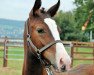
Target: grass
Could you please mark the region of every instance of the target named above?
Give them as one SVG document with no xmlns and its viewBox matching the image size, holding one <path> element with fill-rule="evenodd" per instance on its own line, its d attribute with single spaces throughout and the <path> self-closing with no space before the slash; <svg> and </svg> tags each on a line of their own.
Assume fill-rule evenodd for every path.
<svg viewBox="0 0 94 75">
<path fill-rule="evenodd" d="M 0 75 L 21 75 L 22 71 L 22 65 L 23 61 L 8 61 L 8 67 L 4 67 L 6 68 L 2 67 L 1 63 L 2 64 L 0 60 Z"/>
<path fill-rule="evenodd" d="M 8 67 L 5 67 L 4 69 L 3 64 L 3 58 L 0 58 L 0 75 L 22 75 L 22 70 L 23 60 L 15 60 L 17 61 L 14 60 L 8 60 Z M 8 54 L 18 54 L 23 55 L 23 48 L 17 48 L 9 47 L 9 49 Z M 8 55 L 8 57 L 10 59 L 23 59 L 23 56 L 18 56 L 14 55 L 16 56 L 10 55 Z M 0 47 L 0 57 L 3 57 L 3 50 L 2 52 L 3 48 L 1 49 Z M 14 51 L 9 51 L 12 50 Z M 17 51 L 16 52 L 16 50 L 17 50 Z M 20 52 L 20 50 L 21 50 L 21 51 Z"/>
<path fill-rule="evenodd" d="M 8 54 L 8 58 L 10 59 L 14 58 L 15 59 L 19 59 L 17 58 L 22 59 L 23 59 L 23 48 L 18 47 L 18 48 L 9 47 Z M 11 56 L 11 54 L 12 54 L 12 55 Z"/>
<path fill-rule="evenodd" d="M 8 60 L 8 67 L 4 68 L 3 65 L 3 58 L 0 58 L 0 75 L 22 75 L 22 71 L 23 61 L 21 60 L 16 60 L 18 61 L 14 60 Z M 24 48 L 20 48 L 10 47 L 9 48 L 8 54 L 18 54 L 23 55 L 23 49 Z M 79 64 L 87 64 L 94 63 L 91 61 L 89 61 L 87 60 L 88 61 L 84 60 L 86 61 L 80 60 L 76 61 L 75 59 L 74 63 L 74 67 L 75 66 Z M 85 52 L 91 52 L 93 51 L 89 48 L 78 48 L 78 50 L 76 51 L 80 52 L 84 51 Z M 75 57 L 79 57 L 88 58 L 92 57 L 92 55 L 86 54 L 83 55 L 79 54 L 81 55 L 78 54 L 76 55 L 75 56 Z M 10 59 L 14 59 L 18 58 L 19 59 L 23 59 L 23 56 L 15 56 L 9 55 L 8 58 Z M 3 57 L 3 50 L 2 52 L 3 48 L 4 47 L 0 47 L 0 57 Z M 70 48 L 66 48 L 66 49 L 70 55 Z M 20 51 L 21 49 L 22 51 Z M 14 51 L 11 51 L 12 50 Z M 19 51 L 16 51 L 17 50 Z"/>
</svg>

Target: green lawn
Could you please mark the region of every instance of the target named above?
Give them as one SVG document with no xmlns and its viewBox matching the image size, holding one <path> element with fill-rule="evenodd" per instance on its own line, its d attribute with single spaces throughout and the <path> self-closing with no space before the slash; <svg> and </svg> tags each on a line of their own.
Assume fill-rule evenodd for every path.
<svg viewBox="0 0 94 75">
<path fill-rule="evenodd" d="M 23 51 L 24 53 L 23 48 L 17 47 L 19 48 L 15 48 L 9 47 L 8 54 L 8 58 L 10 59 L 14 58 L 15 59 L 23 59 Z M 12 54 L 14 55 L 11 55 Z"/>
<path fill-rule="evenodd" d="M 12 60 L 13 61 L 8 61 L 8 67 L 4 68 L 3 66 L 2 68 L 2 61 L 1 60 L 3 59 L 0 59 L 0 75 L 21 75 L 22 71 L 22 65 L 23 61 L 14 61 Z"/>
<path fill-rule="evenodd" d="M 23 60 L 9 60 L 8 63 L 8 67 L 4 68 L 3 65 L 3 60 L 4 59 L 0 58 L 0 75 L 21 75 L 22 71 Z M 23 55 L 23 51 L 19 51 L 22 50 L 24 49 L 22 48 L 16 48 L 10 47 L 8 52 L 8 54 L 18 54 Z M 77 62 L 75 59 L 74 63 L 74 67 L 75 66 L 79 64 L 85 64 L 89 63 L 89 64 L 94 62 L 90 61 L 82 61 L 78 60 Z M 76 50 L 82 52 L 83 51 L 87 52 L 91 52 L 92 50 L 88 48 L 85 48 L 81 49 L 83 48 L 78 48 L 78 50 Z M 9 55 L 8 58 L 10 59 L 14 59 L 18 58 L 19 59 L 23 59 L 23 56 L 15 56 Z M 93 56 L 88 54 L 87 54 L 85 55 L 77 55 L 74 57 L 81 57 L 88 58 Z M 0 57 L 3 57 L 3 52 L 4 51 L 0 51 Z M 66 48 L 66 49 L 70 55 L 70 48 Z M 0 50 L 2 50 L 2 48 L 0 48 Z M 14 51 L 11 51 L 9 50 L 13 50 Z M 17 49 L 18 51 L 16 51 Z"/>
<path fill-rule="evenodd" d="M 0 58 L 0 75 L 21 75 L 22 71 L 23 60 L 15 60 L 17 61 L 14 60 L 8 60 L 8 67 L 5 67 L 4 69 L 3 64 L 3 58 Z M 8 55 L 8 57 L 10 59 L 23 59 L 23 55 L 22 57 L 23 53 L 23 48 L 15 48 L 9 47 L 9 49 L 8 54 L 20 54 L 22 56 L 17 55 L 13 56 L 14 55 Z M 3 57 L 3 51 L 0 51 L 0 57 Z M 12 52 L 12 50 L 13 50 L 13 51 Z M 17 50 L 17 51 L 16 52 L 16 50 Z M 21 51 L 20 52 L 20 50 L 21 50 Z"/>
</svg>

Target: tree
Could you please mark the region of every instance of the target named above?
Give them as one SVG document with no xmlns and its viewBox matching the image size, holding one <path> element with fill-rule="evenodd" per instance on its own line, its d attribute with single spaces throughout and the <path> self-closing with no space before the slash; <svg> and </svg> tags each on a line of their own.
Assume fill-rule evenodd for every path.
<svg viewBox="0 0 94 75">
<path fill-rule="evenodd" d="M 83 33 L 82 36 L 85 36 L 83 40 L 82 38 L 82 42 L 84 39 L 89 39 L 89 34 L 91 30 L 94 30 L 94 0 L 75 0 L 75 2 L 74 2 L 77 8 L 78 9 L 75 9 L 74 13 L 75 11 L 75 22 L 77 23 L 76 26 L 77 24 L 76 28 L 78 28 L 81 33 Z M 83 24 L 86 28 L 86 30 L 84 31 L 82 31 L 82 28 Z"/>
<path fill-rule="evenodd" d="M 57 22 L 61 29 L 62 30 L 61 37 L 62 40 L 71 41 L 86 41 L 89 39 L 85 37 L 88 37 L 82 34 L 84 33 L 79 29 L 81 28 L 78 28 L 78 26 L 76 22 L 75 23 L 75 19 L 74 12 L 67 12 L 59 11 L 57 15 L 55 17 L 56 22 Z"/>
<path fill-rule="evenodd" d="M 74 2 L 77 8 L 73 11 L 75 12 L 65 12 L 59 11 L 55 18 L 55 19 L 61 28 L 62 29 L 61 38 L 61 39 L 65 40 L 69 41 L 67 40 L 72 41 L 70 40 L 76 41 L 74 40 L 79 41 L 89 41 L 89 32 L 92 30 L 94 30 L 94 0 L 75 0 L 75 2 Z M 87 27 L 85 31 L 82 31 L 82 26 L 84 25 L 87 24 L 87 26 L 85 27 Z"/>
<path fill-rule="evenodd" d="M 90 32 L 91 30 L 94 30 L 94 0 L 75 0 L 75 2 L 74 2 L 76 4 L 77 7 L 77 9 L 75 10 L 75 21 L 76 21 L 77 25 L 78 28 L 80 28 L 80 31 L 83 25 L 84 25 L 85 23 L 87 23 L 87 27 L 84 33 L 84 34 Z M 88 22 L 86 22 L 87 20 Z M 88 18 L 89 18 L 89 21 Z M 90 17 L 90 18 L 89 17 Z"/>
<path fill-rule="evenodd" d="M 62 31 L 61 36 L 62 41 L 63 40 L 72 41 L 77 40 L 75 41 L 80 40 L 82 39 L 80 37 L 79 34 L 77 34 L 79 30 L 76 29 L 76 26 L 74 14 L 73 12 L 67 12 L 59 11 L 57 15 L 56 14 L 55 19 L 60 27 Z"/>
</svg>

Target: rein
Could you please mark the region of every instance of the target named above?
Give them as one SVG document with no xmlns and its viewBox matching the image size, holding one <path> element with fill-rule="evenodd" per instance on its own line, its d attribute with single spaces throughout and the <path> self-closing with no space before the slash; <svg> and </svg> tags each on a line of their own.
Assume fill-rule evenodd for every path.
<svg viewBox="0 0 94 75">
<path fill-rule="evenodd" d="M 27 34 L 27 43 L 30 50 L 35 56 L 40 60 L 41 64 L 44 64 L 48 75 L 53 75 L 52 71 L 51 70 L 51 66 L 50 68 L 51 64 L 52 63 L 47 63 L 46 61 L 41 58 L 42 51 L 43 52 L 45 51 L 52 46 L 57 43 L 64 43 L 60 40 L 58 40 L 51 42 L 40 49 L 37 48 L 33 43 L 31 39 L 31 37 L 29 33 L 28 26 L 29 28 L 27 21 L 28 23 L 29 18 L 25 23 L 25 26 Z M 37 57 L 35 54 L 31 49 L 30 46 L 34 49 L 37 55 Z"/>
</svg>

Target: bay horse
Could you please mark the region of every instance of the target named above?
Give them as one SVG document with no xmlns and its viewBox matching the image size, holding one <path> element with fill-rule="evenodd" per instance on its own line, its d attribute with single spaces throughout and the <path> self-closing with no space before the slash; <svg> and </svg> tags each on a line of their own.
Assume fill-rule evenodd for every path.
<svg viewBox="0 0 94 75">
<path fill-rule="evenodd" d="M 22 75 L 53 75 L 53 73 L 51 69 L 51 65 L 55 70 L 56 72 L 60 72 L 65 71 L 69 69 L 70 69 L 71 62 L 71 58 L 70 57 L 66 51 L 63 44 L 61 40 L 60 41 L 59 29 L 56 23 L 52 18 L 56 13 L 60 5 L 60 0 L 58 0 L 58 2 L 49 9 L 48 8 L 48 12 L 47 10 L 46 12 L 44 8 L 40 8 L 41 6 L 41 0 L 36 0 L 34 5 L 29 15 L 29 17 L 25 23 L 24 36 L 24 57 L 23 70 Z"/>
</svg>

